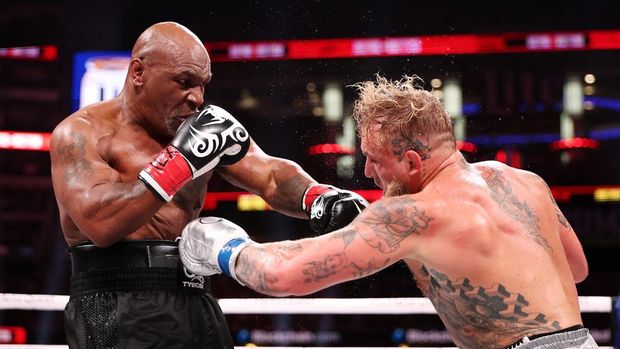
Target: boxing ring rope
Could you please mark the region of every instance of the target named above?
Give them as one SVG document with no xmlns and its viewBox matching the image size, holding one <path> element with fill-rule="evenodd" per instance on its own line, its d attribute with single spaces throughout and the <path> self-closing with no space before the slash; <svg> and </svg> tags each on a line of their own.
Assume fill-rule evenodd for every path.
<svg viewBox="0 0 620 349">
<path fill-rule="evenodd" d="M 340 314 L 344 315 L 349 314 L 437 314 L 429 299 L 421 297 L 401 297 L 397 298 L 222 298 L 217 301 L 225 314 Z M 0 293 L 0 310 L 63 310 L 70 296 L 60 295 L 23 294 Z M 608 313 L 612 311 L 612 298 L 600 296 L 580 296 L 579 301 L 581 311 L 588 313 Z"/>
<path fill-rule="evenodd" d="M 422 297 L 400 297 L 398 298 L 222 298 L 218 300 L 224 314 L 337 314 L 341 315 L 356 314 L 381 314 L 385 315 L 420 314 L 437 314 L 429 299 Z M 68 295 L 20 294 L 0 293 L 0 310 L 33 310 L 62 311 L 69 299 Z M 580 296 L 579 302 L 582 313 L 611 313 L 613 309 L 613 298 L 600 296 Z M 19 345 L 0 345 L 0 348 L 25 349 L 66 349 L 67 345 Z M 272 349 L 298 349 L 304 347 L 265 347 Z M 414 347 L 418 349 L 449 349 L 438 347 Z M 310 347 L 314 349 L 329 349 L 326 347 Z M 339 349 L 353 349 L 353 347 L 339 347 Z M 383 349 L 377 346 L 372 349 Z M 612 349 L 612 347 L 600 347 L 603 348 Z"/>
<path fill-rule="evenodd" d="M 401 349 L 396 347 L 274 347 L 270 346 L 268 347 L 262 346 L 251 346 L 257 348 L 280 349 L 305 349 L 303 348 L 312 349 Z M 0 349 L 68 349 L 67 345 L 26 345 L 22 344 L 14 345 L 4 345 L 0 344 Z M 453 347 L 411 347 L 417 349 L 457 349 L 459 348 Z M 235 349 L 247 349 L 249 346 L 236 346 Z M 601 349 L 615 349 L 612 347 L 598 347 Z"/>
</svg>

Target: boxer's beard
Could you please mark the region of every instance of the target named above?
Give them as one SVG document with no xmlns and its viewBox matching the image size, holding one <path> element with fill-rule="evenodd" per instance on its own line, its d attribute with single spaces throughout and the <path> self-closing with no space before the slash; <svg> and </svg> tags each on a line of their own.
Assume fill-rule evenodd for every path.
<svg viewBox="0 0 620 349">
<path fill-rule="evenodd" d="M 387 197 L 392 197 L 404 195 L 409 193 L 405 184 L 400 182 L 395 181 L 391 181 L 393 182 L 389 183 L 385 191 L 384 192 L 384 196 Z"/>
<path fill-rule="evenodd" d="M 183 119 L 170 117 L 166 119 L 166 130 L 168 134 L 167 135 L 171 137 L 173 137 L 176 133 L 183 121 Z"/>
</svg>

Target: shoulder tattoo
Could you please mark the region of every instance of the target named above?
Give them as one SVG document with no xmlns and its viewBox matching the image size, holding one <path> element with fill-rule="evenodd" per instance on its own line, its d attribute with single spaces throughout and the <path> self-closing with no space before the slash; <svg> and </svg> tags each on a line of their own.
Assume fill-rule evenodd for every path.
<svg viewBox="0 0 620 349">
<path fill-rule="evenodd" d="M 488 186 L 491 191 L 491 197 L 508 216 L 522 225 L 527 233 L 528 237 L 549 251 L 552 251 L 552 247 L 542 233 L 539 224 L 539 219 L 533 210 L 526 201 L 521 201 L 512 190 L 510 182 L 505 179 L 501 171 L 493 168 L 485 168 L 482 175 Z"/>
<path fill-rule="evenodd" d="M 75 183 L 80 178 L 84 176 L 88 176 L 92 173 L 91 162 L 85 158 L 85 151 L 87 140 L 83 134 L 78 132 L 72 132 L 69 140 L 65 140 L 60 143 L 58 149 L 59 156 L 65 165 L 64 170 L 65 181 L 69 184 Z"/>
</svg>

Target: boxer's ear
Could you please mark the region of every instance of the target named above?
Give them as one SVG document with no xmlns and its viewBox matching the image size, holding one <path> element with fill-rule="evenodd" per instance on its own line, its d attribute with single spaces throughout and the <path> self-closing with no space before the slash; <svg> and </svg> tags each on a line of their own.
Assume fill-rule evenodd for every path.
<svg viewBox="0 0 620 349">
<path fill-rule="evenodd" d="M 132 83 L 136 86 L 140 86 L 144 84 L 143 76 L 144 74 L 144 62 L 139 57 L 135 57 L 131 59 L 129 67 L 129 75 Z"/>
<path fill-rule="evenodd" d="M 410 176 L 414 176 L 421 172 L 422 168 L 422 159 L 420 155 L 415 151 L 410 149 L 405 151 L 403 155 L 402 161 L 404 161 L 407 167 L 407 171 Z"/>
</svg>

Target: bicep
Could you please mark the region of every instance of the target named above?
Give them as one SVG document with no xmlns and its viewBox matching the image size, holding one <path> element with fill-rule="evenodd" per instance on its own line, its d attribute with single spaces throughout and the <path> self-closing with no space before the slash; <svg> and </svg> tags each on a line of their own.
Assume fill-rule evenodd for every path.
<svg viewBox="0 0 620 349">
<path fill-rule="evenodd" d="M 89 141 L 87 132 L 77 129 L 67 131 L 61 130 L 53 135 L 50 151 L 52 167 L 52 178 L 55 192 L 61 204 L 69 211 L 73 211 L 87 199 L 92 189 L 100 184 L 120 181 L 120 175 L 105 162 L 98 153 L 93 142 Z"/>
</svg>

